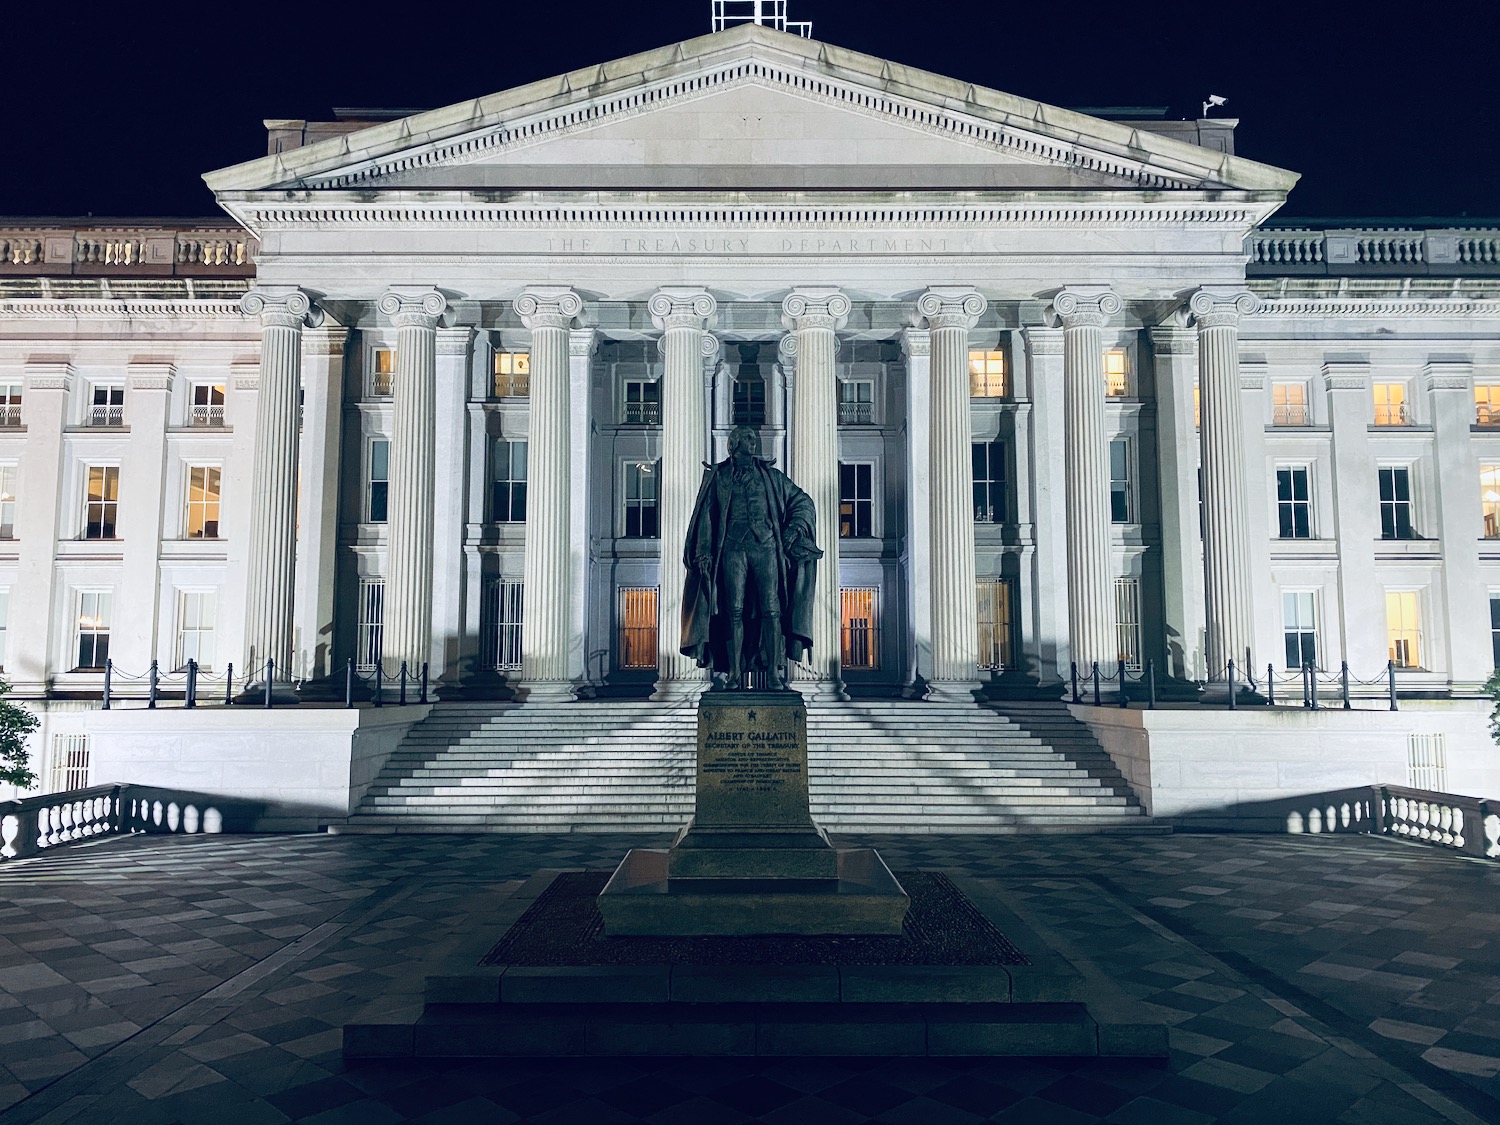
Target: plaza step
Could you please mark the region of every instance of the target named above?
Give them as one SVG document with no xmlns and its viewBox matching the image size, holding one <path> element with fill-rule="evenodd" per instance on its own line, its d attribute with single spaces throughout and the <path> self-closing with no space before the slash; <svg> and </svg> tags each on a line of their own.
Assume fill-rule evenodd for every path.
<svg viewBox="0 0 1500 1125">
<path fill-rule="evenodd" d="M 437 703 L 428 718 L 413 726 L 351 817 L 328 828 L 340 832 L 663 832 L 677 829 L 692 816 L 697 724 L 695 705 L 621 701 L 532 704 L 463 701 Z M 815 703 L 808 707 L 809 779 L 813 815 L 825 828 L 842 833 L 1157 831 L 1107 754 L 1060 702 L 1022 701 L 993 705 L 935 704 L 904 699 Z"/>
</svg>

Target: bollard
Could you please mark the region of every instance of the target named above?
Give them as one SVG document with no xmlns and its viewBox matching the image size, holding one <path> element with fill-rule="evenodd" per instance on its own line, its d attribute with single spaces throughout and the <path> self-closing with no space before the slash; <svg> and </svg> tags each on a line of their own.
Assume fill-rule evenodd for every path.
<svg viewBox="0 0 1500 1125">
<path fill-rule="evenodd" d="M 1227 663 L 1228 701 L 1229 710 L 1237 710 L 1234 660 L 1230 659 Z"/>
<path fill-rule="evenodd" d="M 1342 705 L 1344 710 L 1351 710 L 1351 704 L 1349 690 L 1349 674 L 1347 661 L 1341 661 L 1341 685 Z"/>
<path fill-rule="evenodd" d="M 401 664 L 400 673 L 400 679 L 398 701 L 400 706 L 405 706 L 407 702 L 408 663 L 404 659 Z"/>
<path fill-rule="evenodd" d="M 226 678 L 225 698 L 224 702 L 225 706 L 233 706 L 233 697 L 234 666 L 232 662 L 227 665 Z"/>
<path fill-rule="evenodd" d="M 111 706 L 112 672 L 112 659 L 107 659 L 105 664 L 104 675 L 102 705 L 102 710 L 109 710 Z"/>
<path fill-rule="evenodd" d="M 1156 684 L 1153 659 L 1148 661 L 1147 672 L 1149 690 L 1148 699 L 1148 709 L 1155 709 L 1156 705 Z"/>
<path fill-rule="evenodd" d="M 1267 671 L 1267 707 L 1274 707 L 1275 703 L 1274 692 L 1274 664 L 1268 662 Z"/>
<path fill-rule="evenodd" d="M 268 709 L 272 708 L 273 704 L 272 686 L 275 668 L 274 660 L 267 660 L 265 667 L 264 707 Z"/>
<path fill-rule="evenodd" d="M 375 667 L 375 677 L 374 706 L 378 708 L 383 706 L 383 661 L 377 661 Z"/>
<path fill-rule="evenodd" d="M 354 663 L 351 657 L 346 663 L 345 704 L 346 708 L 353 708 Z"/>
<path fill-rule="evenodd" d="M 425 661 L 422 664 L 421 673 L 419 703 L 426 704 L 428 701 L 428 685 L 429 663 Z"/>
<path fill-rule="evenodd" d="M 1315 711 L 1319 709 L 1318 693 L 1317 688 L 1317 672 L 1316 665 L 1309 661 L 1308 666 L 1308 671 L 1310 686 L 1310 699 L 1311 709 Z"/>
<path fill-rule="evenodd" d="M 1128 707 L 1128 699 L 1126 693 L 1126 670 L 1124 661 L 1122 658 L 1119 662 L 1119 684 L 1120 696 L 1119 707 L 1123 709 Z"/>
<path fill-rule="evenodd" d="M 190 658 L 187 664 L 187 671 L 184 704 L 184 708 L 191 709 L 196 707 L 196 686 L 198 666 L 195 659 Z"/>
<path fill-rule="evenodd" d="M 1081 704 L 1081 698 L 1078 685 L 1078 670 L 1076 661 L 1071 663 L 1070 668 L 1072 704 Z"/>
<path fill-rule="evenodd" d="M 1395 666 L 1393 660 L 1388 660 L 1387 669 L 1388 678 L 1389 710 L 1397 712 L 1398 708 L 1396 689 Z"/>
<path fill-rule="evenodd" d="M 148 677 L 148 709 L 155 709 L 157 704 L 159 681 L 159 668 L 158 661 L 153 659 L 150 665 Z"/>
<path fill-rule="evenodd" d="M 1092 661 L 1093 706 L 1100 706 L 1100 686 L 1099 667 L 1097 661 Z"/>
</svg>

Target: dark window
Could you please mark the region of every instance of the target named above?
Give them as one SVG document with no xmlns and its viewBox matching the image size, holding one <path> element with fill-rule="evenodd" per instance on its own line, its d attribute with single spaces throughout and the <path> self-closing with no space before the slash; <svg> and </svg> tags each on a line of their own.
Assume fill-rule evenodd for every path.
<svg viewBox="0 0 1500 1125">
<path fill-rule="evenodd" d="M 868 463 L 841 463 L 839 467 L 840 493 L 840 538 L 864 538 L 873 536 L 873 466 Z"/>
<path fill-rule="evenodd" d="M 974 518 L 976 523 L 1004 523 L 1008 519 L 1007 503 L 1005 457 L 1005 442 L 998 440 L 985 443 L 976 442 L 971 445 Z"/>
<path fill-rule="evenodd" d="M 1409 476 L 1409 469 L 1405 467 L 1381 467 L 1378 471 L 1379 480 L 1382 539 L 1408 540 L 1417 538 L 1412 519 L 1412 505 Z"/>
<path fill-rule="evenodd" d="M 1131 510 L 1131 494 L 1129 472 L 1129 444 L 1127 440 L 1112 440 L 1109 447 L 1111 523 L 1132 523 Z"/>
<path fill-rule="evenodd" d="M 743 367 L 733 386 L 733 425 L 759 427 L 764 426 L 766 417 L 765 382 L 757 369 L 747 372 Z"/>
<path fill-rule="evenodd" d="M 385 440 L 373 440 L 370 446 L 369 519 L 371 523 L 385 523 L 388 517 L 389 469 L 389 442 Z"/>
<path fill-rule="evenodd" d="M 652 463 L 633 463 L 625 465 L 625 538 L 654 538 L 659 536 L 657 493 L 657 465 Z"/>
<path fill-rule="evenodd" d="M 496 439 L 493 449 L 491 491 L 491 518 L 493 522 L 518 523 L 526 520 L 527 442 Z"/>
<path fill-rule="evenodd" d="M 1277 469 L 1278 517 L 1279 537 L 1283 539 L 1302 539 L 1311 537 L 1310 522 L 1310 505 L 1308 471 L 1306 467 L 1287 467 Z"/>
</svg>

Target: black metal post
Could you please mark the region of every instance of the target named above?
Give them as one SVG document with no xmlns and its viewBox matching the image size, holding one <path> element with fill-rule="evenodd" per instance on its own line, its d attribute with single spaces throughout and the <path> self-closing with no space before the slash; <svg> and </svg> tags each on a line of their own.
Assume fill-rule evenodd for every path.
<svg viewBox="0 0 1500 1125">
<path fill-rule="evenodd" d="M 1078 685 L 1078 669 L 1076 661 L 1070 664 L 1071 687 L 1072 703 L 1077 704 L 1081 703 L 1081 698 Z"/>
<path fill-rule="evenodd" d="M 272 687 L 274 676 L 275 667 L 274 660 L 266 660 L 265 670 L 264 707 L 270 709 L 273 705 L 273 700 Z"/>
<path fill-rule="evenodd" d="M 1118 674 L 1120 695 L 1119 706 L 1121 709 L 1128 708 L 1128 698 L 1126 692 L 1126 670 L 1124 660 L 1122 659 L 1118 663 L 1119 675 Z"/>
<path fill-rule="evenodd" d="M 1342 705 L 1344 710 L 1351 710 L 1351 704 L 1349 690 L 1349 674 L 1347 661 L 1341 661 L 1341 685 Z"/>
<path fill-rule="evenodd" d="M 153 659 L 150 665 L 148 677 L 148 709 L 155 709 L 157 704 L 159 677 L 159 668 L 158 661 Z"/>
<path fill-rule="evenodd" d="M 1267 706 L 1275 706 L 1274 689 L 1274 665 L 1268 662 L 1267 671 Z"/>
<path fill-rule="evenodd" d="M 233 706 L 233 700 L 234 666 L 232 662 L 227 665 L 226 676 L 225 699 L 225 706 Z"/>
<path fill-rule="evenodd" d="M 353 708 L 354 663 L 351 657 L 346 664 L 345 703 L 346 708 Z"/>
<path fill-rule="evenodd" d="M 1387 669 L 1389 701 L 1389 710 L 1394 711 L 1398 710 L 1396 687 L 1395 666 L 1393 660 L 1388 660 Z"/>
<path fill-rule="evenodd" d="M 196 707 L 196 695 L 198 666 L 196 660 L 190 658 L 187 665 L 186 682 L 184 705 L 188 710 Z"/>
<path fill-rule="evenodd" d="M 1147 671 L 1148 684 L 1149 688 L 1148 703 L 1148 709 L 1155 709 L 1156 705 L 1156 681 L 1154 669 L 1154 659 L 1148 660 Z"/>
<path fill-rule="evenodd" d="M 429 663 L 425 660 L 422 664 L 421 673 L 419 703 L 426 704 L 428 701 L 428 687 Z"/>
<path fill-rule="evenodd" d="M 107 659 L 104 671 L 102 706 L 102 710 L 109 710 L 111 706 L 112 676 L 112 659 Z"/>
<path fill-rule="evenodd" d="M 1229 710 L 1237 710 L 1235 675 L 1235 667 L 1234 662 L 1231 658 L 1227 663 L 1228 701 Z"/>
<path fill-rule="evenodd" d="M 1100 705 L 1100 686 L 1099 667 L 1097 661 L 1092 661 L 1092 670 L 1093 704 L 1096 707 Z"/>
<path fill-rule="evenodd" d="M 404 659 L 401 664 L 400 673 L 400 679 L 398 701 L 400 706 L 405 706 L 407 702 L 408 663 Z"/>
<path fill-rule="evenodd" d="M 383 662 L 377 661 L 375 667 L 375 677 L 374 706 L 378 708 L 383 706 Z"/>
<path fill-rule="evenodd" d="M 1307 667 L 1310 685 L 1310 702 L 1312 710 L 1317 711 L 1319 707 L 1317 677 L 1317 669 L 1315 663 L 1309 662 Z"/>
</svg>

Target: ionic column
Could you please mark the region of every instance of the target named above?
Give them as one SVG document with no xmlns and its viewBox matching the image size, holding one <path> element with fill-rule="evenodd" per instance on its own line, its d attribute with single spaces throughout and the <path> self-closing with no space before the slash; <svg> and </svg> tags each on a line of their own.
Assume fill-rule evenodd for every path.
<svg viewBox="0 0 1500 1125">
<path fill-rule="evenodd" d="M 419 677 L 431 650 L 435 381 L 437 320 L 447 308 L 446 298 L 433 288 L 393 287 L 379 298 L 378 308 L 397 328 L 397 351 L 393 390 L 386 572 L 383 611 L 383 664 L 388 675 L 397 676 L 404 661 L 412 678 Z"/>
<path fill-rule="evenodd" d="M 978 651 L 970 403 L 967 335 L 987 306 L 984 296 L 969 288 L 932 288 L 917 299 L 917 312 L 926 319 L 930 340 L 928 395 L 928 531 L 931 610 L 931 668 L 923 672 L 930 685 L 929 698 L 941 701 L 970 701 L 979 686 L 977 660 Z"/>
<path fill-rule="evenodd" d="M 588 514 L 591 496 L 590 445 L 591 419 L 589 409 L 592 363 L 599 344 L 599 333 L 592 327 L 569 330 L 570 402 L 580 403 L 580 409 L 570 410 L 569 455 L 571 482 L 569 497 L 570 598 L 567 678 L 585 692 L 599 681 L 590 681 L 588 664 L 589 608 L 591 581 Z M 599 643 L 593 647 L 608 649 L 608 618 L 606 614 L 600 627 Z"/>
<path fill-rule="evenodd" d="M 467 631 L 463 611 L 466 580 L 464 558 L 465 508 L 470 446 L 467 439 L 467 414 L 475 331 L 469 326 L 437 328 L 433 431 L 441 440 L 435 442 L 432 499 L 432 612 L 429 654 L 432 681 L 456 685 L 462 674 L 463 658 L 473 653 L 476 637 Z"/>
<path fill-rule="evenodd" d="M 253 488 L 251 494 L 251 535 L 247 560 L 245 662 L 242 671 L 263 683 L 265 662 L 274 661 L 274 683 L 287 684 L 291 678 L 296 544 L 297 492 L 302 336 L 303 325 L 320 320 L 308 295 L 299 289 L 277 287 L 251 290 L 239 302 L 242 311 L 261 320 L 262 340 L 257 397 Z"/>
<path fill-rule="evenodd" d="M 1037 675 L 1042 683 L 1067 682 L 1072 659 L 1068 605 L 1067 484 L 1057 466 L 1057 451 L 1066 447 L 1063 363 L 1063 330 L 1057 327 L 1031 325 L 1022 329 L 1031 404 L 1029 444 L 1032 487 L 1035 550 L 1030 573 L 1030 595 L 1017 610 L 1028 614 L 1037 657 Z"/>
<path fill-rule="evenodd" d="M 1051 306 L 1063 329 L 1064 472 L 1067 519 L 1068 618 L 1071 656 L 1083 678 L 1096 660 L 1103 676 L 1113 675 L 1118 654 L 1112 580 L 1108 445 L 1105 423 L 1105 383 L 1103 367 L 1103 325 L 1123 307 L 1120 298 L 1105 287 L 1066 289 L 1055 296 Z"/>
<path fill-rule="evenodd" d="M 907 505 L 906 571 L 911 613 L 911 638 L 903 694 L 909 698 L 920 698 L 926 694 L 925 682 L 930 678 L 932 666 L 931 513 L 929 500 L 930 446 L 931 434 L 929 387 L 931 380 L 931 333 L 924 329 L 906 328 L 901 339 L 906 369 L 907 482 L 905 490 Z"/>
<path fill-rule="evenodd" d="M 1199 438 L 1195 428 L 1193 392 L 1196 374 L 1196 334 L 1179 323 L 1167 323 L 1149 330 L 1154 360 L 1157 450 L 1161 502 L 1160 514 L 1167 666 L 1164 673 L 1179 680 L 1202 680 L 1204 672 L 1204 654 L 1200 645 L 1203 628 L 1203 593 L 1199 521 L 1198 476 Z"/>
<path fill-rule="evenodd" d="M 783 300 L 783 324 L 795 334 L 796 381 L 790 430 L 790 476 L 814 501 L 817 520 L 817 545 L 825 552 L 818 565 L 813 606 L 812 652 L 792 669 L 796 688 L 815 699 L 844 698 L 840 669 L 840 629 L 838 481 L 839 448 L 838 444 L 836 366 L 838 347 L 836 332 L 845 324 L 852 304 L 837 288 L 798 288 Z"/>
<path fill-rule="evenodd" d="M 515 300 L 515 310 L 532 335 L 528 441 L 528 481 L 525 552 L 523 574 L 525 602 L 520 686 L 527 700 L 574 698 L 569 662 L 571 549 L 570 330 L 583 305 L 580 297 L 569 288 L 539 287 L 526 290 Z"/>
<path fill-rule="evenodd" d="M 349 331 L 341 326 L 330 324 L 304 333 L 304 381 L 303 430 L 310 441 L 301 446 L 299 535 L 295 614 L 296 662 L 299 675 L 306 679 L 318 679 L 336 674 L 333 664 L 333 631 L 338 553 L 338 501 L 341 482 L 340 461 L 345 346 Z"/>
<path fill-rule="evenodd" d="M 686 576 L 682 558 L 689 519 L 703 475 L 702 465 L 708 453 L 705 442 L 704 358 L 718 355 L 719 341 L 703 330 L 718 304 L 705 290 L 673 287 L 657 291 L 647 303 L 654 325 L 664 333 L 660 346 L 665 361 L 660 390 L 662 425 L 661 466 L 657 487 L 660 557 L 658 608 L 658 679 L 653 699 L 663 700 L 695 695 L 707 687 L 708 679 L 692 658 L 680 654 L 682 603 Z"/>
<path fill-rule="evenodd" d="M 1253 311 L 1260 301 L 1245 289 L 1203 289 L 1194 293 L 1188 303 L 1198 329 L 1201 458 L 1203 482 L 1206 647 L 1209 681 L 1225 681 L 1228 660 L 1235 660 L 1241 683 L 1246 669 L 1254 668 L 1252 599 L 1243 464 L 1245 453 L 1241 420 L 1238 324 L 1240 316 Z"/>
</svg>

